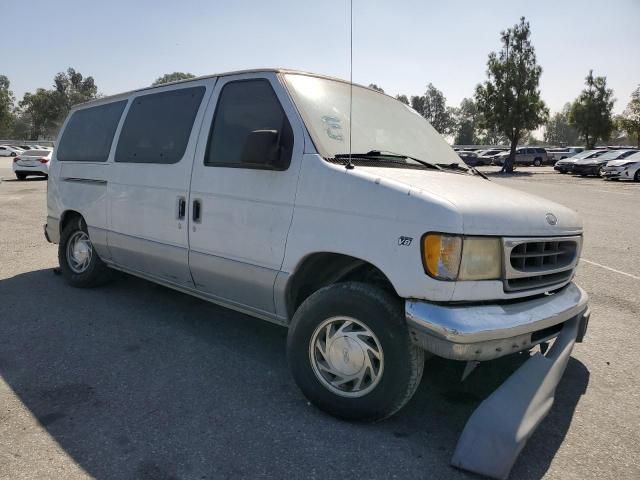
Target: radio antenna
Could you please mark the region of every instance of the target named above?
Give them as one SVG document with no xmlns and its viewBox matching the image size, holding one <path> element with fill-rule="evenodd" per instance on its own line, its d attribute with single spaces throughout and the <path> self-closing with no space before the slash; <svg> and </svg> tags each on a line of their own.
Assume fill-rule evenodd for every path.
<svg viewBox="0 0 640 480">
<path fill-rule="evenodd" d="M 348 161 L 346 167 L 347 170 L 350 170 L 354 168 L 352 161 L 352 132 L 353 128 L 352 121 L 352 105 L 353 83 L 353 0 L 350 0 L 350 63 L 349 68 L 350 72 L 349 93 L 349 152 Z"/>
</svg>

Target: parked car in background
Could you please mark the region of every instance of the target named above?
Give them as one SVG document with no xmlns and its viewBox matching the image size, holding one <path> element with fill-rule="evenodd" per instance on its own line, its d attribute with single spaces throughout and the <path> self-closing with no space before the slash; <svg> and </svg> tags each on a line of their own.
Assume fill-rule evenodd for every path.
<svg viewBox="0 0 640 480">
<path fill-rule="evenodd" d="M 18 155 L 24 151 L 20 149 L 13 146 L 7 145 L 0 145 L 0 156 L 5 157 L 15 157 Z"/>
<path fill-rule="evenodd" d="M 601 174 L 605 179 L 618 180 L 633 180 L 640 183 L 640 152 L 635 153 L 623 159 L 609 161 L 602 169 Z"/>
<path fill-rule="evenodd" d="M 554 169 L 562 174 L 569 173 L 573 172 L 573 167 L 576 162 L 580 160 L 587 159 L 591 159 L 602 155 L 608 151 L 606 150 L 586 150 L 570 157 L 557 161 L 554 165 Z"/>
<path fill-rule="evenodd" d="M 479 160 L 479 165 L 491 165 L 495 156 L 500 154 L 505 151 L 502 149 L 487 149 L 476 152 L 478 156 Z"/>
<path fill-rule="evenodd" d="M 23 152 L 13 160 L 12 168 L 18 180 L 23 180 L 27 178 L 27 176 L 48 176 L 52 150 L 29 150 Z"/>
<path fill-rule="evenodd" d="M 474 167 L 480 165 L 484 165 L 485 163 L 479 159 L 477 153 L 470 151 L 463 151 L 461 150 L 456 152 L 466 165 L 472 166 Z"/>
<path fill-rule="evenodd" d="M 536 147 L 521 147 L 516 150 L 515 160 L 514 165 L 526 165 L 541 166 L 550 163 L 549 156 L 544 148 Z M 493 159 L 493 163 L 496 165 L 502 166 L 511 152 L 507 151 L 496 155 Z"/>
<path fill-rule="evenodd" d="M 571 157 L 585 150 L 583 147 L 566 147 L 560 148 L 547 149 L 547 153 L 553 161 L 558 161 L 567 158 Z"/>
<path fill-rule="evenodd" d="M 606 165 L 608 161 L 615 160 L 621 160 L 639 151 L 635 149 L 629 150 L 624 150 L 611 150 L 593 158 L 581 159 L 574 163 L 572 173 L 583 176 L 600 176 L 602 168 Z"/>
</svg>

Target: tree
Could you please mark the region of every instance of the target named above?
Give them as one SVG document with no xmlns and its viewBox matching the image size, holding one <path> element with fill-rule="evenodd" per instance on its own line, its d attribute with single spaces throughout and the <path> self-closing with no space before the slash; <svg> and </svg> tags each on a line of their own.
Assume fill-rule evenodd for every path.
<svg viewBox="0 0 640 480">
<path fill-rule="evenodd" d="M 15 99 L 13 93 L 10 89 L 10 80 L 5 76 L 0 74 L 0 138 L 8 136 L 11 128 L 14 122 L 14 103 Z"/>
<path fill-rule="evenodd" d="M 461 102 L 460 107 L 455 110 L 454 144 L 459 145 L 471 145 L 480 143 L 477 134 L 479 125 L 479 114 L 476 103 L 472 99 L 464 98 Z"/>
<path fill-rule="evenodd" d="M 19 113 L 22 123 L 27 122 L 29 126 L 29 137 L 33 140 L 37 140 L 42 137 L 52 137 L 56 135 L 59 128 L 70 110 L 75 105 L 98 97 L 98 90 L 94 80 L 91 76 L 85 78 L 81 73 L 72 68 L 68 68 L 66 72 L 60 72 L 54 78 L 53 89 L 38 88 L 35 93 L 25 93 L 23 100 L 19 102 L 20 111 Z M 20 127 L 24 130 L 24 126 Z"/>
<path fill-rule="evenodd" d="M 446 99 L 441 91 L 436 88 L 433 84 L 428 83 L 426 93 L 422 96 L 411 96 L 411 106 L 419 113 L 428 120 L 435 129 L 440 133 L 444 135 L 451 133 L 454 125 L 454 111 L 446 106 Z"/>
<path fill-rule="evenodd" d="M 510 154 L 505 166 L 507 172 L 512 172 L 516 146 L 525 132 L 534 130 L 542 124 L 548 116 L 548 110 L 540 97 L 539 80 L 543 69 L 537 64 L 535 50 L 530 39 L 531 32 L 529 23 L 522 16 L 519 23 L 501 33 L 502 48 L 499 53 L 490 52 L 487 64 L 487 82 L 476 87 L 475 98 L 479 110 L 483 116 L 483 127 L 490 130 L 495 129 L 503 133 L 510 142 Z"/>
<path fill-rule="evenodd" d="M 635 134 L 638 148 L 640 148 L 640 84 L 631 95 L 631 99 L 624 111 L 620 117 L 618 123 L 621 130 L 625 131 L 631 139 Z"/>
<path fill-rule="evenodd" d="M 607 140 L 609 137 L 613 128 L 612 111 L 615 100 L 613 97 L 613 90 L 608 88 L 606 84 L 606 77 L 594 77 L 591 69 L 585 80 L 586 87 L 572 105 L 569 114 L 569 119 L 570 123 L 578 132 L 581 138 L 583 138 L 588 149 L 592 149 L 599 140 Z"/>
<path fill-rule="evenodd" d="M 376 84 L 372 83 L 368 85 L 368 89 L 369 88 L 381 93 L 385 93 L 383 89 Z"/>
<path fill-rule="evenodd" d="M 395 98 L 401 102 L 407 105 L 409 105 L 409 100 L 407 96 L 403 94 L 397 94 Z"/>
<path fill-rule="evenodd" d="M 416 111 L 422 115 L 423 115 L 424 107 L 425 97 L 421 96 L 411 96 L 410 99 L 410 106 Z"/>
<path fill-rule="evenodd" d="M 97 87 L 94 80 L 91 76 L 84 78 L 81 73 L 72 68 L 68 68 L 66 72 L 60 72 L 54 78 L 54 84 L 55 90 L 59 95 L 61 106 L 60 116 L 64 119 L 73 105 L 91 100 L 97 98 Z"/>
<path fill-rule="evenodd" d="M 551 116 L 545 125 L 544 141 L 551 145 L 561 145 L 565 146 L 570 145 L 575 145 L 578 141 L 578 131 L 570 125 L 569 116 L 571 104 L 567 102 L 564 106 L 561 112 L 558 112 Z"/>
<path fill-rule="evenodd" d="M 187 80 L 195 77 L 196 76 L 190 73 L 180 72 L 172 72 L 174 73 L 169 73 L 157 78 L 152 84 L 152 86 L 183 80 Z"/>
<path fill-rule="evenodd" d="M 55 135 L 60 124 L 60 119 L 62 110 L 61 105 L 61 96 L 54 90 L 48 90 L 40 88 L 33 93 L 28 92 L 24 94 L 23 100 L 19 103 L 23 118 L 28 122 L 30 126 L 28 135 L 30 140 L 37 140 L 41 138 Z"/>
</svg>

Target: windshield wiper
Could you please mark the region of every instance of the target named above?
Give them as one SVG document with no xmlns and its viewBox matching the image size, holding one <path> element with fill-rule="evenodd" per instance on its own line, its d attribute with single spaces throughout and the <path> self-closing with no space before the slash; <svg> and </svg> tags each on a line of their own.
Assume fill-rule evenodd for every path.
<svg viewBox="0 0 640 480">
<path fill-rule="evenodd" d="M 454 170 L 466 172 L 472 172 L 472 174 L 477 175 L 487 180 L 490 180 L 487 176 L 472 166 L 466 165 L 466 168 L 459 165 L 459 163 L 453 163 L 449 164 L 438 164 L 441 168 Z"/>
<path fill-rule="evenodd" d="M 347 158 L 351 157 L 360 158 L 380 158 L 380 157 L 408 159 L 413 161 L 426 167 L 438 170 L 443 170 L 440 166 L 403 154 L 387 151 L 371 150 L 365 153 L 337 154 L 334 155 L 335 158 Z"/>
</svg>

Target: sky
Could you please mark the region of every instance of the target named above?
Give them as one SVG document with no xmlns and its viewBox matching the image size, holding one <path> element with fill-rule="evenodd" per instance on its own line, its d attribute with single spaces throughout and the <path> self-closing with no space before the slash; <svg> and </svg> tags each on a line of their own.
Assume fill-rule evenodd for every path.
<svg viewBox="0 0 640 480">
<path fill-rule="evenodd" d="M 51 88 L 55 74 L 70 67 L 94 78 L 101 94 L 108 95 L 146 86 L 166 72 L 185 71 L 200 75 L 258 67 L 284 67 L 349 78 L 349 0 L 179 0 L 111 0 L 104 2 L 65 0 L 0 0 L 2 17 L 16 22 L 3 32 L 0 47 L 0 73 L 8 77 L 17 100 L 37 87 Z M 472 96 L 475 86 L 485 79 L 488 52 L 500 49 L 499 31 L 513 25 L 524 15 L 531 24 L 532 40 L 543 72 L 540 84 L 542 96 L 553 113 L 579 94 L 589 69 L 605 77 L 615 93 L 617 114 L 625 108 L 631 93 L 640 83 L 640 0 L 483 0 L 421 0 L 353 0 L 353 80 L 362 84 L 376 83 L 390 94 L 423 95 L 429 81 L 445 93 L 448 105 L 457 106 L 463 98 Z"/>
</svg>

